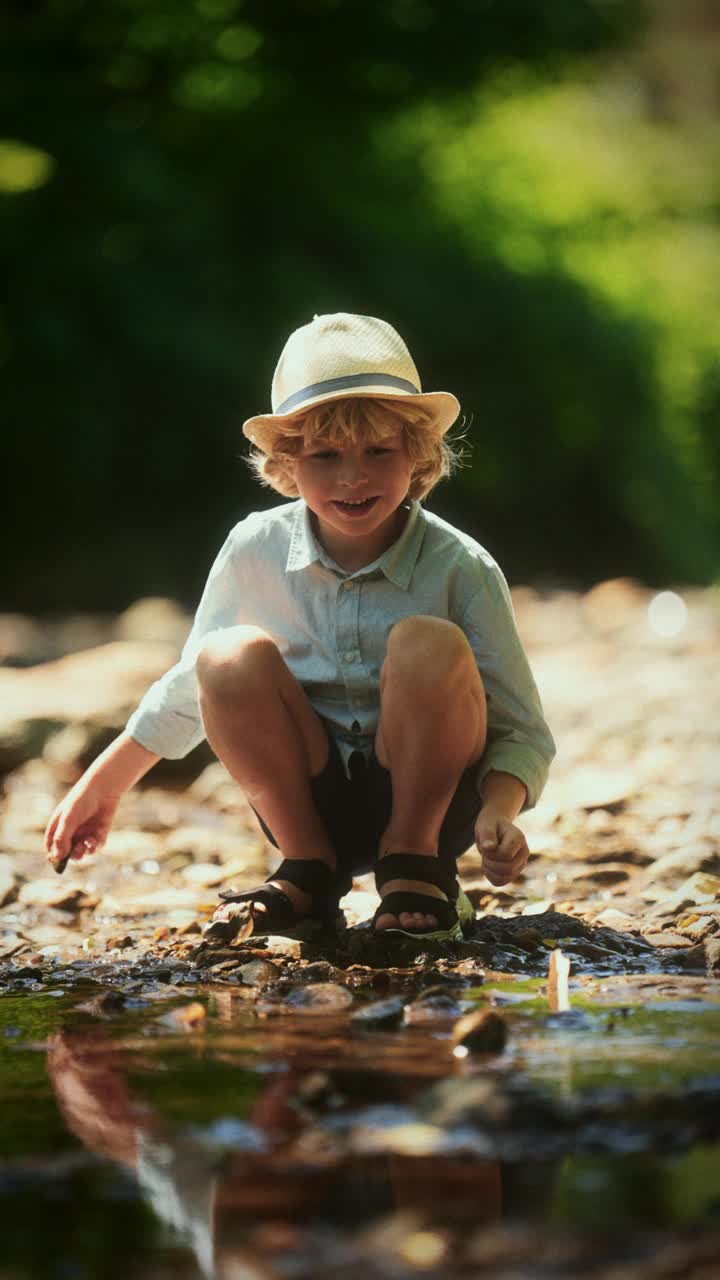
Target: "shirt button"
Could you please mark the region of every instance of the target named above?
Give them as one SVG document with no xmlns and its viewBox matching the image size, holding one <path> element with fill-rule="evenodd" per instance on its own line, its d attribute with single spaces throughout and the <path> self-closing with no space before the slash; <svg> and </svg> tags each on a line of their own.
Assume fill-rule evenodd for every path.
<svg viewBox="0 0 720 1280">
<path fill-rule="evenodd" d="M 353 663 L 356 659 L 358 655 L 352 650 L 347 650 L 344 655 L 344 660 L 349 663 Z"/>
</svg>

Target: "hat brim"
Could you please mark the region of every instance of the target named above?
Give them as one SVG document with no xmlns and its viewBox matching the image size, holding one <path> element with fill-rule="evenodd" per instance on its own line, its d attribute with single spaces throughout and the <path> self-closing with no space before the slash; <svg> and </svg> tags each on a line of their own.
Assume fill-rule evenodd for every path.
<svg viewBox="0 0 720 1280">
<path fill-rule="evenodd" d="M 418 405 L 428 411 L 443 436 L 456 421 L 461 411 L 460 403 L 452 393 L 444 392 L 421 393 L 391 392 L 386 387 L 380 386 L 349 390 L 332 391 L 310 398 L 300 406 L 296 407 L 286 414 L 270 414 L 253 416 L 243 423 L 243 434 L 263 452 L 269 452 L 273 443 L 284 432 L 278 430 L 280 425 L 304 414 L 312 407 L 335 400 L 353 398 L 379 398 Z"/>
</svg>

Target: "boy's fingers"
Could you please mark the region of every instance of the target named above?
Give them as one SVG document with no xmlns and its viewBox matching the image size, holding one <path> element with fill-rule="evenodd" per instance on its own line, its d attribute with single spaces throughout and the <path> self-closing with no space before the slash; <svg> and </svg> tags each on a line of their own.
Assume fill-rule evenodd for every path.
<svg viewBox="0 0 720 1280">
<path fill-rule="evenodd" d="M 44 836 L 44 843 L 47 852 L 50 852 L 53 842 L 54 834 L 58 821 L 58 816 L 53 814 L 46 828 Z"/>
<path fill-rule="evenodd" d="M 523 835 L 517 828 L 509 827 L 503 833 L 498 846 L 498 855 L 503 858 L 512 858 L 526 848 L 526 843 Z"/>
<path fill-rule="evenodd" d="M 518 878 L 524 869 L 526 862 L 523 858 L 508 864 L 508 863 L 484 865 L 483 870 L 485 876 L 494 886 L 500 886 L 511 882 Z"/>
<path fill-rule="evenodd" d="M 510 857 L 497 856 L 483 859 L 483 871 L 486 877 L 494 884 L 508 883 L 517 878 L 526 866 L 529 856 L 528 848 L 523 840 L 520 848 Z"/>
</svg>

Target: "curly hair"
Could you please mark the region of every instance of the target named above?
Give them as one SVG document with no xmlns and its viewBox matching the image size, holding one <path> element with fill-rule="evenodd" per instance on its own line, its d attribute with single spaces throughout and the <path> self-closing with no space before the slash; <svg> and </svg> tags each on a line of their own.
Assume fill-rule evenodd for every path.
<svg viewBox="0 0 720 1280">
<path fill-rule="evenodd" d="M 429 412 L 421 406 L 398 399 L 354 396 L 319 404 L 299 414 L 278 418 L 275 438 L 268 453 L 254 447 L 247 461 L 261 483 L 290 498 L 299 496 L 292 472 L 292 460 L 305 448 L 321 440 L 335 447 L 341 447 L 360 441 L 377 442 L 399 428 L 403 430 L 408 454 L 413 464 L 408 496 L 414 499 L 423 499 L 441 479 L 449 475 L 462 461 L 462 451 L 455 436 L 451 441 L 439 430 Z"/>
</svg>

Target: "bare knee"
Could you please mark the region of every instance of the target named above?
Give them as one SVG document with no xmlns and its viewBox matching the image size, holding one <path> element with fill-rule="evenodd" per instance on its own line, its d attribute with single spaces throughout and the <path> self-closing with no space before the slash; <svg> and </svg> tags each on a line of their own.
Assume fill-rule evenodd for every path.
<svg viewBox="0 0 720 1280">
<path fill-rule="evenodd" d="M 260 686 L 263 673 L 278 661 L 279 653 L 276 644 L 270 636 L 260 628 L 252 626 L 239 626 L 210 633 L 205 639 L 196 659 L 196 675 L 201 692 L 206 696 L 227 698 Z"/>
<path fill-rule="evenodd" d="M 479 675 L 471 647 L 462 629 L 449 620 L 428 616 L 418 615 L 404 619 L 393 626 L 389 634 L 386 663 L 383 672 L 386 677 L 388 665 L 395 675 L 404 675 L 421 680 L 430 677 L 434 683 L 440 675 L 449 676 L 456 674 Z"/>
</svg>

